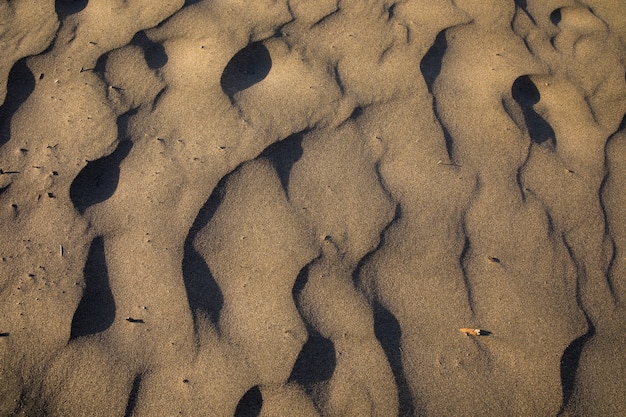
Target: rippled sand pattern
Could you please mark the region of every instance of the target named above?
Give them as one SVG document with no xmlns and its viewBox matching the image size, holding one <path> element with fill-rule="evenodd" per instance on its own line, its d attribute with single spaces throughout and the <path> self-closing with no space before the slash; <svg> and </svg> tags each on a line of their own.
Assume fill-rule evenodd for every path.
<svg viewBox="0 0 626 417">
<path fill-rule="evenodd" d="M 626 410 L 626 4 L 620 0 L 129 0 L 0 0 L 0 399 L 0 416 L 624 416 Z M 480 329 L 478 336 L 466 335 L 459 328 Z"/>
</svg>

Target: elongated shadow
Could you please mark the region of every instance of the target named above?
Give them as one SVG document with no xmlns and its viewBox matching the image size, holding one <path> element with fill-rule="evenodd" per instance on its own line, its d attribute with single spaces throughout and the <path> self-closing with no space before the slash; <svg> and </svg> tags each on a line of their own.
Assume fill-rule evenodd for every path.
<svg viewBox="0 0 626 417">
<path fill-rule="evenodd" d="M 549 18 L 553 25 L 558 26 L 562 19 L 562 17 L 561 8 L 556 8 L 558 9 L 553 10 L 550 15 Z"/>
<path fill-rule="evenodd" d="M 268 49 L 260 42 L 254 42 L 239 51 L 233 56 L 224 69 L 220 81 L 222 89 L 226 95 L 232 99 L 234 94 L 240 91 L 244 90 L 261 81 L 267 76 L 271 69 L 272 65 L 271 57 Z"/>
<path fill-rule="evenodd" d="M 136 406 L 142 377 L 141 374 L 137 374 L 134 379 L 132 385 L 131 391 L 130 391 L 125 412 L 124 417 L 131 417 Z"/>
<path fill-rule="evenodd" d="M 309 329 L 309 337 L 307 342 L 301 350 L 292 370 L 289 380 L 295 382 L 304 387 L 307 392 L 316 384 L 329 380 L 332 376 L 336 367 L 336 355 L 334 345 L 331 340 L 323 337 L 315 330 Z"/>
<path fill-rule="evenodd" d="M 112 325 L 114 321 L 116 312 L 116 307 L 114 299 L 109 283 L 109 279 L 105 256 L 104 242 L 102 237 L 96 237 L 91 244 L 84 270 L 85 290 L 73 317 L 71 327 L 70 340 L 83 336 L 94 334 L 104 331 Z"/>
<path fill-rule="evenodd" d="M 307 322 L 307 328 L 309 336 L 307 341 L 300 352 L 292 370 L 289 380 L 298 383 L 310 394 L 316 384 L 329 380 L 332 376 L 336 367 L 336 353 L 333 342 L 329 339 L 324 337 Z M 302 268 L 297 277 L 292 290 L 292 294 L 295 304 L 299 311 L 301 310 L 300 295 L 302 291 L 307 285 L 310 267 L 315 262 L 320 258 L 316 258 Z"/>
<path fill-rule="evenodd" d="M 300 307 L 300 295 L 306 285 L 308 281 L 308 276 L 311 263 L 315 261 L 315 260 L 310 263 L 304 266 L 300 271 L 296 279 L 292 288 L 292 296 L 294 303 L 299 310 Z"/>
<path fill-rule="evenodd" d="M 384 247 L 386 241 L 385 238 L 389 229 L 401 219 L 402 215 L 402 208 L 400 203 L 395 203 L 394 216 L 384 228 L 379 232 L 379 242 L 375 249 L 366 254 L 358 263 L 352 273 L 352 282 L 356 288 L 362 288 L 362 276 L 361 276 L 363 269 L 371 259 L 380 249 Z M 381 183 L 383 183 L 380 173 L 378 173 Z"/>
<path fill-rule="evenodd" d="M 441 73 L 443 57 L 448 49 L 448 45 L 445 33 L 447 32 L 444 30 L 437 35 L 433 44 L 421 60 L 420 64 L 420 68 L 427 86 L 429 92 L 433 97 L 433 113 L 440 123 L 444 137 L 446 149 L 449 158 L 453 163 L 453 140 L 447 128 L 439 117 L 437 107 L 437 100 L 433 93 L 434 82 Z"/>
<path fill-rule="evenodd" d="M 142 50 L 147 64 L 150 69 L 158 69 L 163 67 L 168 61 L 168 57 L 162 44 L 153 41 L 147 37 L 145 31 L 140 31 L 135 34 L 130 44 L 140 47 Z"/>
<path fill-rule="evenodd" d="M 525 10 L 526 10 L 527 6 L 527 1 L 525 0 L 515 0 L 515 4 L 519 7 Z"/>
<path fill-rule="evenodd" d="M 536 22 L 533 15 L 528 11 L 528 5 L 527 0 L 515 0 L 515 3 L 519 8 L 525 12 L 527 16 L 531 19 L 532 23 L 536 25 Z"/>
<path fill-rule="evenodd" d="M 626 114 L 624 114 L 624 115 L 621 122 L 616 131 L 616 133 L 621 132 L 625 130 L 626 130 Z"/>
<path fill-rule="evenodd" d="M 258 385 L 250 389 L 243 395 L 238 404 L 235 412 L 234 417 L 256 417 L 260 415 L 263 403 L 262 394 Z"/>
<path fill-rule="evenodd" d="M 70 187 L 70 198 L 74 206 L 79 213 L 83 214 L 88 207 L 102 202 L 110 198 L 114 193 L 119 183 L 120 167 L 121 162 L 126 158 L 132 149 L 133 143 L 129 140 L 125 138 L 126 134 L 126 128 L 129 117 L 136 113 L 136 111 L 132 111 L 123 115 L 118 118 L 118 137 L 122 138 L 114 152 L 107 156 L 90 162 L 81 170 L 72 183 Z"/>
<path fill-rule="evenodd" d="M 72 14 L 78 13 L 84 9 L 88 5 L 88 0 L 55 0 L 55 10 L 60 20 Z"/>
<path fill-rule="evenodd" d="M 562 410 L 567 406 L 574 392 L 577 372 L 581 355 L 585 345 L 588 341 L 595 333 L 595 329 L 592 323 L 588 320 L 589 329 L 587 333 L 573 340 L 564 351 L 560 363 L 560 373 L 563 395 Z"/>
<path fill-rule="evenodd" d="M 399 408 L 399 416 L 414 416 L 415 414 L 412 397 L 404 372 L 402 363 L 400 342 L 402 334 L 400 324 L 392 313 L 376 301 L 373 306 L 374 322 L 374 329 L 375 335 L 382 347 L 388 360 L 398 388 Z"/>
<path fill-rule="evenodd" d="M 193 243 L 197 235 L 209 222 L 213 217 L 221 202 L 226 176 L 220 181 L 207 201 L 200 210 L 185 240 L 184 247 L 184 254 L 182 267 L 183 271 L 183 278 L 190 308 L 194 315 L 203 314 L 207 316 L 213 324 L 217 325 L 224 300 L 222 293 L 205 260 L 195 248 Z"/>
<path fill-rule="evenodd" d="M 259 156 L 269 160 L 272 164 L 276 171 L 284 189 L 287 190 L 292 167 L 302 156 L 303 153 L 302 144 L 305 132 L 299 132 L 293 134 L 281 141 L 277 142 L 265 149 L 263 153 Z"/>
<path fill-rule="evenodd" d="M 530 138 L 535 143 L 540 144 L 547 142 L 553 146 L 556 144 L 556 136 L 554 131 L 547 121 L 540 116 L 532 107 L 540 101 L 540 94 L 537 88 L 528 75 L 524 75 L 517 78 L 513 84 L 512 89 L 512 97 L 518 103 L 522 110 Z"/>
<path fill-rule="evenodd" d="M 441 72 L 442 66 L 442 61 L 448 47 L 448 44 L 446 39 L 445 30 L 439 32 L 435 39 L 434 43 L 421 60 L 420 65 L 420 69 L 426 82 L 428 89 L 431 94 L 433 93 L 433 84 Z"/>
<path fill-rule="evenodd" d="M 25 58 L 16 62 L 11 69 L 8 76 L 6 95 L 4 101 L 0 107 L 0 146 L 4 145 L 11 137 L 10 124 L 13 115 L 32 93 L 35 88 L 35 79 L 33 74 L 28 67 Z"/>
<path fill-rule="evenodd" d="M 118 146 L 114 152 L 107 156 L 94 161 L 88 162 L 86 166 L 81 170 L 70 186 L 70 198 L 74 206 L 80 214 L 84 214 L 85 210 L 89 207 L 107 200 L 113 195 L 118 186 L 120 170 L 119 166 L 122 160 L 129 154 L 133 143 L 129 140 L 124 140 L 118 144 Z"/>
</svg>

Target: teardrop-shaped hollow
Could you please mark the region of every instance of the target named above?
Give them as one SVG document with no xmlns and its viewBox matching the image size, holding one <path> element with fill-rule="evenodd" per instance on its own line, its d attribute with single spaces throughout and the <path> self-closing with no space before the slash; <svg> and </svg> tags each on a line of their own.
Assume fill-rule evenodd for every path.
<svg viewBox="0 0 626 417">
<path fill-rule="evenodd" d="M 271 69 L 272 63 L 270 53 L 266 46 L 259 42 L 254 42 L 237 52 L 231 59 L 223 71 L 220 82 L 222 89 L 227 96 L 232 97 L 235 93 L 244 90 L 261 81 L 267 76 Z"/>
</svg>

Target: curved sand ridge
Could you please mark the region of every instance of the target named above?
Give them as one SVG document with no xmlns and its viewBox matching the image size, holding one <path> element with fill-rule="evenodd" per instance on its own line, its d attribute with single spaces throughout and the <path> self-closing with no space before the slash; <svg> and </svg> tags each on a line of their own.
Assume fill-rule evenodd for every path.
<svg viewBox="0 0 626 417">
<path fill-rule="evenodd" d="M 625 320 L 625 127 L 626 7 L 619 0 L 481 1 L 368 0 L 278 1 L 47 1 L 36 4 L 15 0 L 0 3 L 1 84 L 0 193 L 2 240 L 0 247 L 0 415 L 41 416 L 156 416 L 160 415 L 275 416 L 625 415 Z M 464 336 L 460 327 L 483 328 L 487 336 Z"/>
</svg>

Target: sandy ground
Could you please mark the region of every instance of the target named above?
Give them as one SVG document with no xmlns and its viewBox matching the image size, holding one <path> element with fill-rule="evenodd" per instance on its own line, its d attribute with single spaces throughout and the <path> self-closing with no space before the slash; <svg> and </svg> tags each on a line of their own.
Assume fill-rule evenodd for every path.
<svg viewBox="0 0 626 417">
<path fill-rule="evenodd" d="M 75 0 L 0 0 L 0 301 L 0 416 L 624 416 L 626 410 L 626 4 L 623 0 Z M 465 335 L 459 328 L 479 329 L 478 335 Z"/>
</svg>

